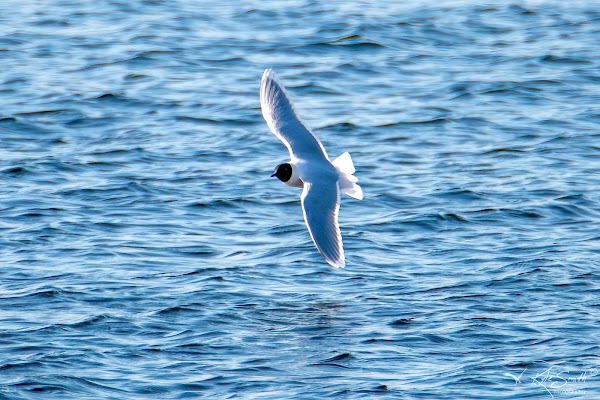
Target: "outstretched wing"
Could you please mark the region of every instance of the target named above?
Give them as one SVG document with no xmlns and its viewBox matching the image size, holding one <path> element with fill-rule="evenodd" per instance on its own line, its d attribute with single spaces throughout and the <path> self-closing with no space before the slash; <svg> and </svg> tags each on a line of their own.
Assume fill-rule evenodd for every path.
<svg viewBox="0 0 600 400">
<path fill-rule="evenodd" d="M 301 198 L 304 217 L 310 234 L 313 241 L 320 252 L 328 263 L 335 267 L 345 267 L 345 262 L 341 234 L 338 223 L 338 215 L 340 200 L 339 188 L 336 181 L 328 180 L 316 183 L 305 182 Z"/>
<path fill-rule="evenodd" d="M 328 159 L 325 151 L 321 143 L 299 119 L 287 94 L 285 88 L 276 75 L 271 69 L 266 69 L 262 78 L 260 92 L 260 97 L 262 112 L 264 118 L 273 134 L 279 138 L 286 146 L 290 153 L 291 158 L 307 159 L 312 158 L 323 158 Z"/>
</svg>

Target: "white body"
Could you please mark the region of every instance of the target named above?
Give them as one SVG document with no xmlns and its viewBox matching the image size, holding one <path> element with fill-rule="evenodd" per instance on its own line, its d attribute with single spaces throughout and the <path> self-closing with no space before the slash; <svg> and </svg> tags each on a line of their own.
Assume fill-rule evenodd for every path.
<svg viewBox="0 0 600 400">
<path fill-rule="evenodd" d="M 338 184 L 340 191 L 356 199 L 362 200 L 363 194 L 361 187 L 355 183 L 359 180 L 353 176 L 355 170 L 351 159 L 349 153 L 345 152 L 330 164 L 335 168 L 338 175 Z M 327 164 L 322 164 L 309 161 L 295 159 L 295 161 L 290 161 L 293 171 L 292 176 L 285 184 L 289 186 L 304 188 L 302 176 L 307 177 L 313 174 L 315 168 L 317 173 L 322 173 L 330 169 Z"/>
<path fill-rule="evenodd" d="M 304 218 L 313 242 L 329 264 L 335 267 L 345 267 L 345 261 L 341 235 L 338 223 L 340 191 L 360 200 L 363 196 L 362 189 L 355 183 L 359 180 L 353 176 L 355 170 L 349 153 L 344 153 L 331 163 L 321 143 L 299 119 L 295 112 L 283 85 L 272 70 L 268 69 L 264 72 L 261 84 L 260 96 L 263 115 L 270 129 L 288 148 L 291 160 L 292 174 L 285 184 L 290 186 L 303 188 L 301 199 Z"/>
</svg>

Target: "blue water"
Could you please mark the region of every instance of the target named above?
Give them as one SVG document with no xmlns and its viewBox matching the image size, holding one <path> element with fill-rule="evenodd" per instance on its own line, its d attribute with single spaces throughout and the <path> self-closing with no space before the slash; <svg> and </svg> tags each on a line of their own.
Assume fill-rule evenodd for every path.
<svg viewBox="0 0 600 400">
<path fill-rule="evenodd" d="M 492 6 L 469 2 L 270 2 L 58 0 L 39 2 L 8 0 L 0 4 L 0 256 L 0 399 L 505 399 L 600 398 L 600 45 L 600 11 L 594 2 L 515 2 Z M 320 138 L 332 159 L 345 151 L 351 152 L 366 199 L 343 198 L 339 215 L 348 266 L 341 270 L 330 268 L 313 246 L 303 222 L 298 192 L 269 177 L 276 164 L 289 160 L 285 147 L 269 132 L 260 112 L 258 90 L 263 69 L 273 67 L 287 85 L 301 116 Z"/>
</svg>

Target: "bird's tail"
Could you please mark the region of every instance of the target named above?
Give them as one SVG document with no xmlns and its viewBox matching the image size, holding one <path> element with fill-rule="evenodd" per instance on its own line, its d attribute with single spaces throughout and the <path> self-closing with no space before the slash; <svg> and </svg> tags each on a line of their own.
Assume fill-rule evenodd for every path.
<svg viewBox="0 0 600 400">
<path fill-rule="evenodd" d="M 363 196 L 362 188 L 355 183 L 359 181 L 353 175 L 356 171 L 350 156 L 348 152 L 345 152 L 332 162 L 334 166 L 340 173 L 339 187 L 342 192 L 356 199 L 362 200 Z"/>
</svg>

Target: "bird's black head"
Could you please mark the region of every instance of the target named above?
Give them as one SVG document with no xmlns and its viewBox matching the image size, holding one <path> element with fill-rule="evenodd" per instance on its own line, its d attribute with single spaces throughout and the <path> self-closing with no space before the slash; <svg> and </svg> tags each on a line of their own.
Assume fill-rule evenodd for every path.
<svg viewBox="0 0 600 400">
<path fill-rule="evenodd" d="M 284 163 L 279 165 L 275 168 L 274 174 L 270 176 L 275 176 L 280 180 L 285 183 L 286 182 L 291 178 L 292 174 L 292 166 L 288 163 Z"/>
</svg>

